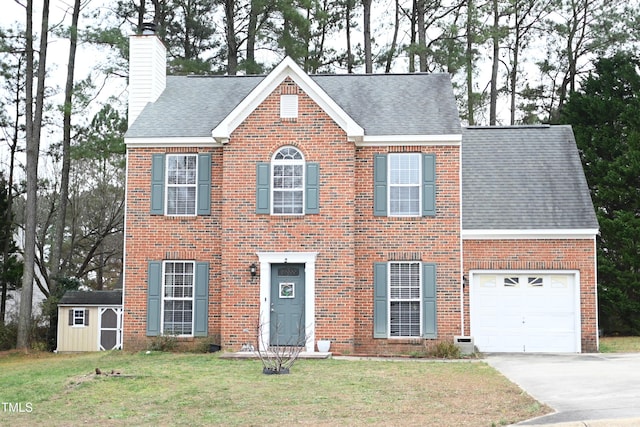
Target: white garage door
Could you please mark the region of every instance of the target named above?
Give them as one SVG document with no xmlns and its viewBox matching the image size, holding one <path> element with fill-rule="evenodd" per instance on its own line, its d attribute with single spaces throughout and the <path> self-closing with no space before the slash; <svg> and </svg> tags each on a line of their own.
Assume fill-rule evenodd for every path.
<svg viewBox="0 0 640 427">
<path fill-rule="evenodd" d="M 580 352 L 580 324 L 575 274 L 506 273 L 502 274 L 475 273 L 471 274 L 470 294 L 470 326 L 475 345 L 483 352 Z"/>
</svg>

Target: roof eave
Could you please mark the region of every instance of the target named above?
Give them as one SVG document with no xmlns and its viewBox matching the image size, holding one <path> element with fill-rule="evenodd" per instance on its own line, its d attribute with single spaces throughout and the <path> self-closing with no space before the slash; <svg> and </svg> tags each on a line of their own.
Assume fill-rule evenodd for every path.
<svg viewBox="0 0 640 427">
<path fill-rule="evenodd" d="M 218 147 L 222 145 L 222 143 L 214 138 L 208 136 L 204 137 L 141 137 L 125 137 L 124 141 L 127 148 L 177 147 L 183 146 L 198 147 Z"/>
<path fill-rule="evenodd" d="M 412 146 L 439 145 L 460 146 L 462 139 L 462 134 L 453 133 L 451 134 L 415 135 L 365 135 L 357 145 L 362 147 L 367 146 L 375 147 L 376 146 L 391 146 L 395 145 Z"/>
<path fill-rule="evenodd" d="M 594 239 L 599 233 L 599 228 L 577 228 L 575 229 L 462 229 L 461 234 L 462 240 L 513 240 L 532 239 L 536 240 L 551 239 Z"/>
</svg>

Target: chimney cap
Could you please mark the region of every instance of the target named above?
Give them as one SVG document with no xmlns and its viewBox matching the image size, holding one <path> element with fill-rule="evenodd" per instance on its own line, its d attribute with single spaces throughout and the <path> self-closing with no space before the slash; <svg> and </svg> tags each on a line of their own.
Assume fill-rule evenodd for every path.
<svg viewBox="0 0 640 427">
<path fill-rule="evenodd" d="M 152 35 L 156 33 L 156 24 L 152 22 L 144 22 L 141 29 L 143 35 Z"/>
</svg>

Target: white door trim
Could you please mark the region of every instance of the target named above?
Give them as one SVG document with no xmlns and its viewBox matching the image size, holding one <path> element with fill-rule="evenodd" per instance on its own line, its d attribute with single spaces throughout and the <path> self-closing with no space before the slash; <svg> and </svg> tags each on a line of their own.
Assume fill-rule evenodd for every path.
<svg viewBox="0 0 640 427">
<path fill-rule="evenodd" d="M 271 296 L 271 264 L 278 263 L 290 263 L 305 264 L 305 326 L 308 331 L 308 339 L 306 343 L 306 352 L 314 352 L 315 334 L 314 326 L 315 312 L 315 263 L 318 252 L 257 252 L 260 265 L 260 314 L 261 336 L 258 345 L 260 350 L 266 350 L 270 343 L 270 330 L 269 326 L 270 318 Z"/>
<path fill-rule="evenodd" d="M 109 310 L 113 310 L 116 316 L 117 323 L 116 328 L 104 328 L 106 330 L 116 331 L 116 344 L 114 349 L 122 350 L 122 337 L 123 333 L 122 330 L 123 310 L 122 306 L 99 306 L 98 309 L 98 351 L 104 351 L 108 349 L 103 348 L 101 340 L 103 328 L 102 329 L 102 316 L 105 311 Z"/>
</svg>

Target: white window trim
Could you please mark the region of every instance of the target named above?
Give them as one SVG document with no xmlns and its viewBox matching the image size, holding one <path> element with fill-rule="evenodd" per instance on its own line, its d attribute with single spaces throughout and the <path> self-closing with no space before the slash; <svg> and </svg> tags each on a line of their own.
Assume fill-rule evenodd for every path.
<svg viewBox="0 0 640 427">
<path fill-rule="evenodd" d="M 173 298 L 175 297 L 167 298 L 173 301 L 192 301 L 191 331 L 191 334 L 170 334 L 179 337 L 193 337 L 195 325 L 194 323 L 195 297 L 195 270 L 196 268 L 195 261 L 187 260 L 165 260 L 162 264 L 162 282 L 161 293 L 160 316 L 160 330 L 161 334 L 165 333 L 164 329 L 165 319 L 165 301 L 168 299 L 165 297 L 166 275 L 166 264 L 173 263 L 192 264 L 192 296 L 189 298 Z"/>
<path fill-rule="evenodd" d="M 387 323 L 388 339 L 420 339 L 423 335 L 423 309 L 424 309 L 422 300 L 423 294 L 423 263 L 420 261 L 390 261 L 387 265 Z M 391 336 L 391 302 L 402 301 L 408 302 L 417 301 L 420 307 L 419 314 L 419 334 L 416 336 Z M 391 264 L 418 264 L 419 284 L 419 294 L 418 298 L 412 299 L 392 299 L 391 294 Z"/>
<path fill-rule="evenodd" d="M 73 323 L 71 326 L 74 328 L 84 328 L 88 326 L 84 324 L 86 321 L 85 317 L 87 308 L 72 308 L 73 312 Z M 76 324 L 76 312 L 81 312 L 82 314 L 82 323 L 80 324 Z"/>
<path fill-rule="evenodd" d="M 306 199 L 306 160 L 301 150 L 294 146 L 281 146 L 273 155 L 270 164 L 270 175 L 269 177 L 270 183 L 269 187 L 270 191 L 270 214 L 276 216 L 301 216 L 305 215 Z M 274 194 L 276 190 L 274 183 L 274 167 L 277 165 L 302 165 L 302 183 L 301 187 L 302 195 L 302 213 L 275 213 L 274 210 L 275 199 Z M 299 152 L 302 157 L 300 160 L 296 159 L 294 160 L 280 159 L 276 160 L 275 158 L 278 153 L 285 148 L 291 148 Z M 277 190 L 281 192 L 281 189 Z"/>
<path fill-rule="evenodd" d="M 387 184 L 388 188 L 387 205 L 388 217 L 422 217 L 423 195 L 423 191 L 422 187 L 423 183 L 422 175 L 423 177 L 422 153 L 389 153 L 387 157 Z M 391 160 L 392 156 L 418 156 L 418 184 L 392 184 L 391 179 L 392 170 L 391 165 Z M 418 186 L 418 212 L 415 214 L 398 214 L 392 213 L 391 204 L 391 187 L 414 187 Z"/>
<path fill-rule="evenodd" d="M 164 164 L 165 172 L 165 195 L 164 199 L 165 207 L 164 211 L 166 216 L 187 217 L 197 216 L 198 206 L 198 167 L 199 167 L 197 154 L 187 153 L 183 154 L 177 153 L 171 153 L 166 155 L 165 166 Z M 196 172 L 194 184 L 169 184 L 169 157 L 195 157 L 195 172 Z M 172 214 L 168 212 L 169 206 L 169 187 L 176 188 L 188 188 L 192 187 L 195 189 L 194 204 L 194 210 L 193 214 L 180 214 L 174 213 Z"/>
</svg>

